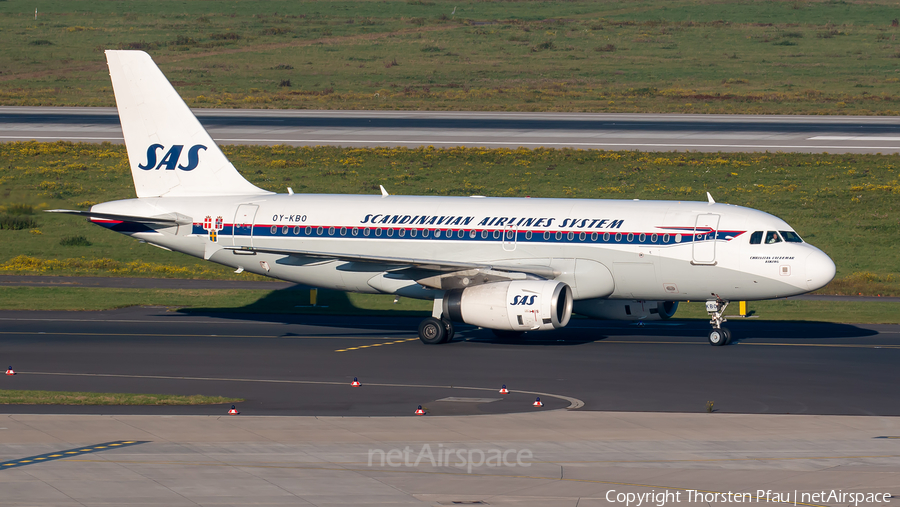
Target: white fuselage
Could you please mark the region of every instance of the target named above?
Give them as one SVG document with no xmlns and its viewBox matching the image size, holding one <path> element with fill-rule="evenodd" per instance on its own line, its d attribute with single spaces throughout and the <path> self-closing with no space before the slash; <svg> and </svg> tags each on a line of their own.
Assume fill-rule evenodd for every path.
<svg viewBox="0 0 900 507">
<path fill-rule="evenodd" d="M 576 300 L 596 298 L 675 301 L 712 299 L 753 300 L 791 296 L 820 288 L 834 277 L 834 263 L 822 251 L 806 243 L 750 244 L 749 237 L 753 231 L 792 231 L 791 227 L 779 218 L 757 210 L 725 204 L 693 202 L 515 198 L 274 194 L 249 196 L 141 198 L 104 203 L 93 207 L 92 212 L 147 216 L 177 213 L 192 218 L 193 225 L 162 227 L 98 220 L 94 222 L 153 244 L 255 273 L 322 288 L 369 293 L 388 293 L 427 299 L 440 297 L 439 292 L 416 283 L 414 274 L 397 272 L 395 266 L 257 252 L 249 253 L 226 249 L 235 246 L 407 258 L 484 263 L 492 265 L 542 267 L 554 274 L 546 276 L 571 285 Z"/>
</svg>

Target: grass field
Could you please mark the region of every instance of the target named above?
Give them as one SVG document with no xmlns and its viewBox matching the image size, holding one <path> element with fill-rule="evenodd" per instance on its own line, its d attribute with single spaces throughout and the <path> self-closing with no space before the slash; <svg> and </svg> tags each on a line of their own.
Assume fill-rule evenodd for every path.
<svg viewBox="0 0 900 507">
<path fill-rule="evenodd" d="M 897 156 L 861 155 L 650 153 L 539 149 L 421 148 L 364 149 L 225 146 L 223 150 L 248 179 L 262 188 L 283 192 L 287 185 L 306 193 L 377 193 L 379 183 L 398 195 L 467 195 L 645 199 L 704 200 L 708 190 L 717 200 L 764 210 L 788 220 L 804 238 L 830 255 L 837 262 L 838 279 L 821 292 L 828 293 L 881 295 L 900 295 L 900 251 L 896 248 L 900 230 L 900 177 Z M 75 217 L 42 214 L 39 210 L 58 207 L 86 209 L 94 203 L 135 196 L 123 146 L 33 142 L 0 144 L 0 274 L 67 274 L 252 279 L 251 274 L 236 275 L 229 269 L 180 254 L 161 250 L 100 228 Z"/>
<path fill-rule="evenodd" d="M 79 0 L 47 0 L 32 4 L 0 0 L 0 105 L 114 105 L 103 49 L 144 49 L 153 56 L 191 106 L 204 107 L 737 113 L 900 114 L 900 43 L 896 0 L 798 0 L 794 1 L 640 0 L 626 3 L 594 0 L 501 2 L 433 0 L 301 2 L 290 0 L 219 2 L 156 0 L 102 2 Z"/>
<path fill-rule="evenodd" d="M 30 310 L 35 309 L 85 311 L 94 311 L 137 306 L 162 306 L 196 312 L 282 313 L 326 315 L 365 315 L 388 314 L 395 316 L 417 316 L 430 314 L 432 302 L 402 298 L 396 304 L 392 295 L 355 294 L 319 289 L 315 307 L 310 305 L 310 295 L 308 291 L 296 290 L 267 291 L 263 290 L 168 290 L 68 287 L 0 287 L 0 308 L 8 310 Z"/>
<path fill-rule="evenodd" d="M 179 395 L 81 392 L 46 391 L 28 390 L 0 390 L 0 405 L 15 404 L 40 405 L 152 405 L 156 406 L 169 405 L 208 405 L 240 402 L 245 400 L 237 398 L 228 398 L 217 396 L 192 395 L 186 396 Z"/>
</svg>

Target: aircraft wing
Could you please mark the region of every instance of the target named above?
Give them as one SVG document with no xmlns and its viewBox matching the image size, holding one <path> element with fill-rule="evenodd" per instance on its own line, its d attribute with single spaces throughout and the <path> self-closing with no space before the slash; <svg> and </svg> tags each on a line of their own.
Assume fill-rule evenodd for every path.
<svg viewBox="0 0 900 507">
<path fill-rule="evenodd" d="M 427 271 L 444 272 L 456 272 L 469 270 L 490 271 L 500 271 L 510 273 L 521 273 L 534 275 L 544 278 L 554 278 L 560 274 L 548 266 L 514 265 L 508 265 L 493 263 L 478 263 L 428 259 L 368 255 L 362 254 L 335 253 L 304 250 L 295 250 L 241 246 L 239 247 L 226 247 L 225 249 L 240 252 L 266 253 L 334 260 L 389 265 L 400 267 L 412 267 Z"/>
<path fill-rule="evenodd" d="M 159 224 L 184 225 L 190 225 L 194 222 L 192 218 L 176 213 L 171 213 L 150 217 L 91 212 L 92 211 L 83 211 L 57 209 L 53 210 L 45 210 L 45 212 L 67 214 L 87 217 L 89 220 L 91 217 L 108 220 L 113 220 L 127 222 Z"/>
</svg>

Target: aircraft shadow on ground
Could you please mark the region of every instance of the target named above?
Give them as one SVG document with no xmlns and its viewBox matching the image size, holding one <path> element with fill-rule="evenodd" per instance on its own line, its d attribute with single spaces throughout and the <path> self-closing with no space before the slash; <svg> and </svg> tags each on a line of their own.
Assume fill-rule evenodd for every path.
<svg viewBox="0 0 900 507">
<path fill-rule="evenodd" d="M 666 340 L 682 342 L 685 337 L 704 342 L 709 328 L 707 320 L 682 320 L 640 325 L 615 321 L 591 321 L 578 319 L 568 327 L 550 332 L 536 332 L 528 333 L 517 339 L 506 339 L 495 336 L 490 331 L 482 330 L 468 335 L 467 339 L 471 341 L 509 345 L 575 345 L 607 340 L 632 339 L 636 342 Z M 877 335 L 877 331 L 861 328 L 854 325 L 813 321 L 756 321 L 750 322 L 729 323 L 728 327 L 732 330 L 735 341 L 777 340 L 783 342 L 801 343 L 808 340 L 851 339 Z"/>
<path fill-rule="evenodd" d="M 405 320 L 416 323 L 411 329 L 415 329 L 421 319 L 428 316 L 428 312 L 409 308 L 407 302 L 402 300 L 393 308 L 370 309 L 357 307 L 345 292 L 319 289 L 315 305 L 312 304 L 310 291 L 293 288 L 271 291 L 265 296 L 247 305 L 236 307 L 217 307 L 213 308 L 193 307 L 179 309 L 176 315 L 207 316 L 213 318 L 243 320 L 290 324 L 310 324 L 327 327 L 357 327 L 361 328 L 406 327 L 410 325 Z M 399 323 L 391 323 L 392 318 L 405 322 Z M 380 321 L 374 324 L 371 320 L 376 318 Z"/>
<path fill-rule="evenodd" d="M 356 306 L 344 292 L 319 290 L 316 307 L 311 305 L 309 291 L 289 288 L 275 291 L 248 305 L 231 308 L 188 308 L 178 311 L 182 315 L 288 324 L 303 324 L 336 330 L 304 335 L 311 336 L 341 334 L 351 327 L 354 334 L 405 335 L 416 332 L 420 320 L 429 314 L 420 310 L 403 309 L 403 300 L 394 308 L 367 309 Z M 634 322 L 604 321 L 574 318 L 568 327 L 553 331 L 528 333 L 518 338 L 500 338 L 489 330 L 463 325 L 456 326 L 460 335 L 455 341 L 465 340 L 506 345 L 528 345 L 569 346 L 616 338 L 691 338 L 704 339 L 709 328 L 706 319 L 680 319 L 648 322 L 642 325 Z M 812 321 L 769 321 L 732 319 L 727 324 L 737 340 L 774 339 L 799 342 L 809 340 L 858 338 L 876 335 L 876 331 L 846 324 Z M 285 336 L 298 336 L 295 332 Z"/>
</svg>

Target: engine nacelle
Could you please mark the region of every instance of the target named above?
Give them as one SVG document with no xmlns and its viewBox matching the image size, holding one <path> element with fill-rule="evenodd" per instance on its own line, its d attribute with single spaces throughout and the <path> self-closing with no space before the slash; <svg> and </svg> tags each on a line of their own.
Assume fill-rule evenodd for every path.
<svg viewBox="0 0 900 507">
<path fill-rule="evenodd" d="M 635 301 L 600 299 L 577 300 L 574 304 L 574 311 L 578 314 L 593 318 L 613 320 L 663 320 L 671 318 L 677 310 L 678 301 Z"/>
<path fill-rule="evenodd" d="M 525 331 L 548 330 L 564 327 L 568 323 L 572 313 L 573 301 L 572 289 L 564 282 L 526 280 L 522 281 L 495 282 L 466 288 L 447 291 L 443 298 L 443 314 L 452 320 L 491 329 L 515 331 Z"/>
</svg>

